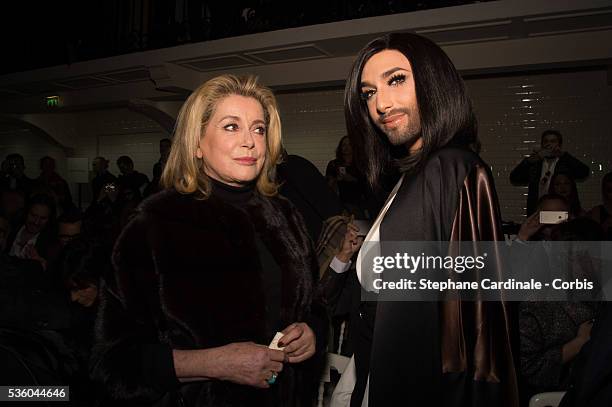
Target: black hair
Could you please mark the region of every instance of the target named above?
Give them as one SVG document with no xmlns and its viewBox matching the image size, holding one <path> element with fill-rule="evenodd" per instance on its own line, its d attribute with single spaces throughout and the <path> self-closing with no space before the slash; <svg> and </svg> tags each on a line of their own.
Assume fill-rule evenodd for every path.
<svg viewBox="0 0 612 407">
<path fill-rule="evenodd" d="M 68 211 L 63 213 L 58 217 L 57 222 L 60 223 L 76 223 L 83 220 L 83 216 L 80 210 L 76 209 L 72 209 Z"/>
<path fill-rule="evenodd" d="M 81 288 L 85 288 L 90 285 L 99 285 L 99 281 L 109 269 L 110 265 L 110 252 L 107 247 L 96 241 L 85 237 L 78 237 L 68 242 L 62 251 L 59 263 L 60 264 L 63 281 L 67 288 L 74 286 Z"/>
<path fill-rule="evenodd" d="M 49 160 L 55 164 L 55 159 L 53 157 L 49 156 L 43 156 L 39 161 L 39 165 L 42 170 L 43 163 L 48 160 Z"/>
<path fill-rule="evenodd" d="M 21 164 L 24 164 L 24 158 L 21 154 L 17 153 L 10 153 L 12 154 L 8 154 L 5 159 L 7 161 L 13 161 L 17 160 L 21 162 Z"/>
<path fill-rule="evenodd" d="M 56 219 L 56 207 L 55 202 L 53 198 L 47 194 L 43 193 L 40 193 L 33 196 L 28 200 L 26 214 L 27 215 L 33 206 L 37 205 L 46 206 L 49 210 L 49 224 L 54 223 Z"/>
<path fill-rule="evenodd" d="M 356 162 L 364 163 L 364 171 L 371 185 L 375 187 L 384 173 L 395 163 L 401 172 L 419 169 L 433 152 L 447 145 L 467 147 L 478 144 L 476 119 L 462 79 L 451 61 L 441 48 L 429 39 L 410 33 L 391 33 L 378 38 L 369 43 L 359 52 L 346 84 L 344 96 L 345 116 L 348 134 L 351 140 Z M 398 50 L 410 61 L 414 80 L 417 103 L 420 116 L 423 147 L 416 153 L 408 155 L 393 161 L 394 148 L 385 136 L 370 119 L 366 103 L 361 96 L 361 75 L 366 62 L 374 55 L 386 49 Z"/>
<path fill-rule="evenodd" d="M 536 208 L 538 208 L 538 209 L 542 206 L 544 202 L 552 200 L 557 200 L 561 201 L 570 209 L 570 205 L 568 200 L 562 196 L 557 194 L 549 193 L 548 193 L 539 198 L 537 202 Z"/>
<path fill-rule="evenodd" d="M 541 136 L 541 144 L 545 136 L 550 135 L 554 135 L 556 136 L 560 146 L 561 145 L 563 144 L 563 138 L 561 134 L 558 130 L 552 129 L 548 129 L 544 131 Z"/>
<path fill-rule="evenodd" d="M 348 136 L 343 136 L 338 143 L 335 151 L 335 155 L 336 159 L 340 162 L 343 162 L 342 149 L 342 145 L 345 139 L 349 139 L 350 142 L 350 140 Z M 352 149 L 352 144 L 351 147 Z"/>
<path fill-rule="evenodd" d="M 124 163 L 124 164 L 134 166 L 133 161 L 129 156 L 123 155 L 125 156 L 120 156 L 117 160 L 117 165 Z"/>
<path fill-rule="evenodd" d="M 569 203 L 570 211 L 574 216 L 579 216 L 582 210 L 581 204 L 575 180 L 571 174 L 564 172 L 560 172 L 553 175 L 550 181 L 549 188 L 549 193 L 554 193 L 554 185 L 555 179 L 561 176 L 565 176 L 570 180 L 571 188 L 570 196 L 565 200 Z"/>
</svg>

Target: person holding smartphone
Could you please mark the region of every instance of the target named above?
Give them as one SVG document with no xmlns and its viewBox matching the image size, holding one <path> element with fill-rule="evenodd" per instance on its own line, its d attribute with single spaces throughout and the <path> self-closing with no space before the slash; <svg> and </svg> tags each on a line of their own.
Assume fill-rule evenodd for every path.
<svg viewBox="0 0 612 407">
<path fill-rule="evenodd" d="M 560 131 L 549 129 L 543 132 L 541 136 L 541 144 L 540 149 L 534 150 L 532 154 L 521 161 L 510 174 L 510 180 L 513 185 L 518 186 L 528 186 L 527 211 L 528 216 L 532 214 L 535 210 L 538 199 L 548 192 L 550 187 L 552 177 L 559 173 L 565 173 L 575 180 L 580 181 L 588 177 L 590 170 L 588 166 L 562 149 L 563 139 Z"/>
</svg>

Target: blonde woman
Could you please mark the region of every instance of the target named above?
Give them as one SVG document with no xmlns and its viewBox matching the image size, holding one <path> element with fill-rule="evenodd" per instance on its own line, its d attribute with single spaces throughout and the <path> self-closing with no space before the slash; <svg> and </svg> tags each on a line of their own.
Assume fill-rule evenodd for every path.
<svg viewBox="0 0 612 407">
<path fill-rule="evenodd" d="M 313 276 L 318 268 L 302 221 L 287 200 L 278 196 L 272 174 L 281 150 L 281 126 L 275 98 L 270 90 L 260 85 L 254 77 L 241 78 L 224 74 L 210 80 L 194 91 L 179 113 L 171 151 L 162 176 L 162 183 L 166 189 L 143 202 L 134 218 L 120 234 L 113 253 L 115 274 L 103 291 L 97 327 L 92 376 L 105 387 L 105 403 L 112 404 L 112 400 L 145 405 L 227 406 L 282 406 L 307 405 L 316 391 L 317 379 L 313 369 L 324 345 L 323 317 L 313 316 Z M 280 330 L 279 351 L 268 346 Z"/>
</svg>

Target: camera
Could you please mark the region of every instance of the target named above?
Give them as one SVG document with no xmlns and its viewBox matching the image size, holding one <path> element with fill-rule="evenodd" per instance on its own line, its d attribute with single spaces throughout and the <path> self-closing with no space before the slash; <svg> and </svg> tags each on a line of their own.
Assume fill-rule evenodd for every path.
<svg viewBox="0 0 612 407">
<path fill-rule="evenodd" d="M 117 190 L 117 186 L 116 185 L 112 183 L 109 183 L 104 186 L 104 192 L 109 193 L 114 192 Z"/>
</svg>

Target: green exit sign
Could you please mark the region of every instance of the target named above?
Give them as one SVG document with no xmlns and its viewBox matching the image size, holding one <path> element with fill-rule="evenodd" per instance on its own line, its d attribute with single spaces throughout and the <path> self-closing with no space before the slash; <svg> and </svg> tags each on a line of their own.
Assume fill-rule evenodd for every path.
<svg viewBox="0 0 612 407">
<path fill-rule="evenodd" d="M 60 103 L 60 99 L 59 96 L 49 96 L 45 98 L 46 100 L 46 106 L 52 108 L 59 107 Z"/>
</svg>

